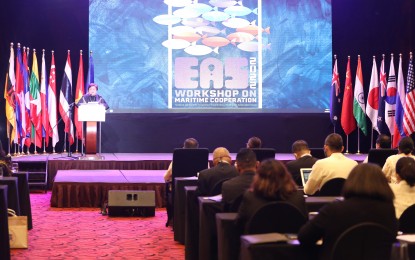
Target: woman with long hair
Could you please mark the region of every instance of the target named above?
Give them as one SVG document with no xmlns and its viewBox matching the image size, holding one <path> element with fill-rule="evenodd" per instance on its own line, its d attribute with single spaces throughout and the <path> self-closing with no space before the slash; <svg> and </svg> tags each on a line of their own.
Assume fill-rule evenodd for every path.
<svg viewBox="0 0 415 260">
<path fill-rule="evenodd" d="M 331 251 L 335 242 L 344 231 L 353 226 L 365 222 L 378 223 L 391 231 L 395 235 L 397 231 L 397 222 L 393 203 L 394 195 L 379 165 L 363 163 L 354 167 L 347 179 L 343 188 L 344 201 L 333 202 L 324 206 L 315 217 L 305 224 L 298 233 L 298 238 L 301 244 L 307 246 L 315 245 L 318 240 L 323 239 L 322 259 L 328 259 Z"/>
<path fill-rule="evenodd" d="M 242 201 L 238 212 L 237 225 L 242 233 L 245 233 L 241 230 L 246 230 L 246 224 L 256 211 L 264 205 L 270 202 L 281 201 L 285 201 L 290 203 L 297 207 L 306 215 L 305 200 L 301 191 L 299 191 L 291 175 L 286 168 L 284 164 L 279 161 L 273 159 L 269 159 L 263 161 L 259 166 L 255 175 L 250 189 L 244 193 Z"/>
</svg>

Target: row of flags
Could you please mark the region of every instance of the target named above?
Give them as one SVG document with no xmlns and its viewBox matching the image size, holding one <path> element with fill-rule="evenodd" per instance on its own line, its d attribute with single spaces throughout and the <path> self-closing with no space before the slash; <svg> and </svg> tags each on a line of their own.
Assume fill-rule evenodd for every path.
<svg viewBox="0 0 415 260">
<path fill-rule="evenodd" d="M 7 122 L 7 134 L 9 141 L 9 145 L 15 144 L 22 148 L 26 145 L 27 151 L 32 144 L 39 148 L 52 146 L 54 150 L 59 141 L 58 124 L 58 111 L 61 118 L 65 125 L 64 132 L 68 135 L 69 146 L 75 142 L 75 138 L 82 140 L 83 131 L 82 122 L 78 122 L 78 109 L 74 104 L 83 96 L 88 85 L 94 82 L 94 65 L 91 51 L 89 58 L 89 68 L 86 82 L 84 79 L 82 49 L 80 53 L 79 67 L 76 85 L 75 98 L 73 95 L 72 86 L 72 73 L 70 57 L 70 51 L 68 50 L 61 87 L 58 96 L 56 84 L 56 68 L 55 64 L 54 51 L 51 51 L 51 64 L 48 78 L 45 60 L 45 50 L 42 50 L 41 59 L 40 76 L 39 74 L 38 59 L 38 54 L 34 48 L 32 52 L 32 65 L 30 70 L 29 64 L 30 54 L 30 49 L 25 47 L 21 48 L 19 42 L 16 49 L 16 56 L 12 42 L 10 48 L 9 68 L 6 75 L 6 79 L 4 91 L 5 107 Z M 76 131 L 74 133 L 74 123 Z"/>
<path fill-rule="evenodd" d="M 348 56 L 345 85 L 342 96 L 341 91 L 336 54 L 334 57 L 334 62 L 331 91 L 330 112 L 330 117 L 333 124 L 336 127 L 340 121 L 341 126 L 347 136 L 357 129 L 362 131 L 366 136 L 368 131 L 367 117 L 372 122 L 372 129 L 376 131 L 380 134 L 387 134 L 392 136 L 392 147 L 396 148 L 401 137 L 410 135 L 415 132 L 415 94 L 414 77 L 413 56 L 411 51 L 410 55 L 406 83 L 403 73 L 402 54 L 399 55 L 399 60 L 398 75 L 395 74 L 394 57 L 392 53 L 388 76 L 385 71 L 385 55 L 382 56 L 381 64 L 378 72 L 375 55 L 373 58 L 373 62 L 368 94 L 365 104 L 361 59 L 359 54 L 358 59 L 354 88 L 353 90 L 350 65 L 350 56 Z"/>
</svg>

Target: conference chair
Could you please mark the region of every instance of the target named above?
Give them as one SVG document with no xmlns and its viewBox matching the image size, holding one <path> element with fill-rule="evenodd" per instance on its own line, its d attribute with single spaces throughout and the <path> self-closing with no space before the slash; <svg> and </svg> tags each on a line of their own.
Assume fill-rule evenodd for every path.
<svg viewBox="0 0 415 260">
<path fill-rule="evenodd" d="M 276 153 L 275 149 L 271 148 L 254 148 L 252 149 L 256 155 L 257 161 L 261 161 L 260 162 L 266 159 L 275 159 L 275 155 Z"/>
<path fill-rule="evenodd" d="M 275 232 L 282 233 L 298 233 L 299 229 L 305 224 L 307 220 L 307 216 L 302 213 L 298 208 L 290 203 L 282 201 L 275 202 L 271 202 L 266 204 L 256 211 L 247 224 L 247 234 L 259 234 Z"/>
<path fill-rule="evenodd" d="M 166 225 L 167 226 L 169 221 L 173 219 L 174 211 L 174 205 L 175 183 L 175 178 L 180 177 L 196 177 L 198 172 L 204 169 L 208 168 L 208 164 L 209 150 L 206 148 L 176 148 L 173 153 L 172 178 L 172 182 L 167 184 L 166 188 L 167 210 L 168 219 Z"/>
<path fill-rule="evenodd" d="M 413 204 L 405 210 L 402 214 L 399 219 L 399 231 L 403 232 L 404 233 L 415 233 L 415 204 Z"/>
<path fill-rule="evenodd" d="M 323 148 L 309 148 L 310 152 L 312 156 L 318 159 L 322 159 L 327 157 L 326 156 Z"/>
<path fill-rule="evenodd" d="M 316 195 L 317 196 L 340 196 L 346 179 L 342 178 L 335 178 L 328 181 L 322 186 L 320 190 Z"/>
<path fill-rule="evenodd" d="M 394 155 L 398 153 L 398 150 L 396 149 L 370 149 L 368 153 L 368 163 L 373 163 L 378 164 L 381 168 L 383 167 L 385 163 L 387 158 L 392 155 Z"/>
<path fill-rule="evenodd" d="M 330 259 L 335 260 L 364 259 L 391 260 L 391 253 L 392 245 L 395 241 L 396 235 L 385 227 L 377 223 L 365 222 L 353 226 L 344 231 L 336 241 L 332 249 Z"/>
<path fill-rule="evenodd" d="M 295 206 L 287 202 L 280 201 L 276 202 L 270 202 L 258 209 L 247 223 L 247 234 L 262 234 L 275 232 L 282 233 L 298 233 L 299 229 L 306 223 L 307 217 Z M 238 259 L 238 257 L 240 246 L 240 240 L 239 236 L 240 232 L 234 224 L 238 213 L 220 213 L 216 215 L 216 220 L 218 236 L 218 252 L 219 260 L 232 259 Z"/>
</svg>

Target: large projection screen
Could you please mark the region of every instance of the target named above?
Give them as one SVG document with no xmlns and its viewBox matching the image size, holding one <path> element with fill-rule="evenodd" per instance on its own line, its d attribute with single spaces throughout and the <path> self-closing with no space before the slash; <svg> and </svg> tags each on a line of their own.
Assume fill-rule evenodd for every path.
<svg viewBox="0 0 415 260">
<path fill-rule="evenodd" d="M 89 8 L 89 48 L 92 53 L 95 74 L 94 79 L 99 86 L 99 90 L 115 113 L 147 112 L 164 113 L 177 112 L 184 113 L 240 113 L 255 112 L 309 113 L 324 112 L 328 109 L 331 80 L 332 44 L 331 0 L 245 0 L 241 1 L 223 0 L 147 0 L 137 1 L 115 0 L 91 0 Z"/>
</svg>

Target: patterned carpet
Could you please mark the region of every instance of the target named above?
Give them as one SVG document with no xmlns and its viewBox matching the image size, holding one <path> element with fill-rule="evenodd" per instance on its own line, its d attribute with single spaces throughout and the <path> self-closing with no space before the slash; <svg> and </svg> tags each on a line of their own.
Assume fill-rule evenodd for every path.
<svg viewBox="0 0 415 260">
<path fill-rule="evenodd" d="M 32 193 L 31 198 L 33 221 L 33 229 L 29 231 L 29 249 L 11 249 L 11 259 L 184 259 L 184 246 L 174 242 L 172 229 L 165 227 L 166 215 L 165 209 L 156 209 L 156 216 L 147 218 L 137 217 L 110 217 L 101 215 L 98 208 L 50 208 L 51 192 L 46 194 Z"/>
</svg>

